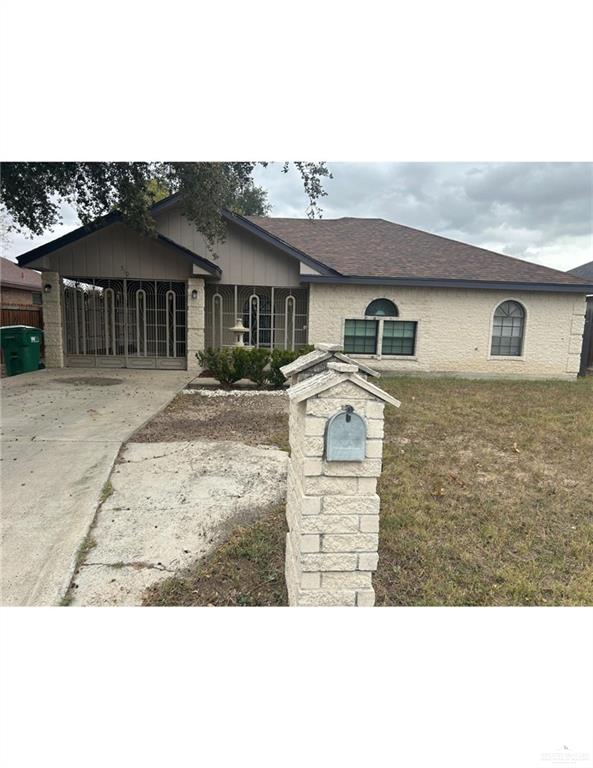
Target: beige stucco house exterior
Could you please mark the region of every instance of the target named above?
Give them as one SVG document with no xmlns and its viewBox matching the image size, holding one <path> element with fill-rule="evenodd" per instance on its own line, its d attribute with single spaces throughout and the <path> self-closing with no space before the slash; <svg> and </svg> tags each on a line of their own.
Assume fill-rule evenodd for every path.
<svg viewBox="0 0 593 768">
<path fill-rule="evenodd" d="M 152 239 L 138 234 L 125 225 L 116 212 L 101 219 L 92 229 L 83 227 L 18 257 L 19 265 L 42 271 L 46 354 L 47 366 L 156 367 L 198 369 L 197 350 L 234 344 L 231 329 L 240 317 L 247 330 L 244 341 L 251 346 L 292 348 L 319 342 L 342 343 L 346 353 L 383 371 L 498 376 L 574 378 L 579 370 L 585 312 L 585 296 L 593 291 L 592 281 L 379 219 L 300 220 L 242 216 L 223 210 L 228 227 L 227 238 L 211 252 L 204 238 L 183 215 L 175 194 L 152 207 L 158 235 Z"/>
</svg>

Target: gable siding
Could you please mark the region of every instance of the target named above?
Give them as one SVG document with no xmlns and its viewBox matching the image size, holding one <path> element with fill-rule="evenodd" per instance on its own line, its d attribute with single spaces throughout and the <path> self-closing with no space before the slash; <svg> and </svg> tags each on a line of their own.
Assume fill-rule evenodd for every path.
<svg viewBox="0 0 593 768">
<path fill-rule="evenodd" d="M 214 262 L 223 271 L 219 282 L 229 284 L 286 287 L 300 287 L 300 262 L 229 223 L 225 241 L 215 246 L 216 259 L 208 249 L 207 241 L 191 222 L 181 215 L 177 208 L 156 215 L 157 228 L 160 233 L 191 250 L 195 253 Z"/>
<path fill-rule="evenodd" d="M 124 225 L 118 223 L 100 230 L 43 257 L 34 263 L 36 268 L 59 272 L 62 276 L 120 278 L 185 280 L 192 275 L 192 263 L 181 255 L 176 253 L 157 241 L 147 237 L 142 237 Z"/>
</svg>

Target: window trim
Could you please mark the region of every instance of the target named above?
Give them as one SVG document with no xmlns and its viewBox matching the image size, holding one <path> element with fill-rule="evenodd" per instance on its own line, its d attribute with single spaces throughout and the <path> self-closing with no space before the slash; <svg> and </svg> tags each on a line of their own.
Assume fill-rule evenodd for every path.
<svg viewBox="0 0 593 768">
<path fill-rule="evenodd" d="M 350 353 L 345 351 L 344 353 L 353 357 L 363 359 L 417 361 L 419 356 L 419 348 L 421 336 L 421 327 L 422 321 L 415 317 L 409 318 L 405 318 L 400 315 L 396 318 L 369 316 L 364 315 L 360 316 L 350 315 L 342 317 L 341 322 L 341 339 L 343 345 L 345 338 L 345 325 L 347 320 L 372 320 L 377 322 L 376 350 L 375 353 Z M 383 324 L 385 320 L 392 322 L 414 322 L 416 327 L 414 355 L 394 354 L 382 354 Z"/>
<path fill-rule="evenodd" d="M 489 334 L 486 348 L 488 361 L 512 361 L 521 362 L 525 361 L 526 357 L 528 334 L 528 319 L 529 315 L 527 307 L 524 301 L 513 296 L 502 298 L 496 302 L 491 311 L 490 319 Z M 521 350 L 521 355 L 494 355 L 491 353 L 494 325 L 494 319 L 496 311 L 500 305 L 508 301 L 512 301 L 518 304 L 522 307 L 524 313 L 523 322 L 523 330 Z"/>
</svg>

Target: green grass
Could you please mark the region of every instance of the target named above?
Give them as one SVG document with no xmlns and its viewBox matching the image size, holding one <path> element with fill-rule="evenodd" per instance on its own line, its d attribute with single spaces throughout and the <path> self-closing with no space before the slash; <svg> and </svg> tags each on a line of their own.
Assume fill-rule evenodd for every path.
<svg viewBox="0 0 593 768">
<path fill-rule="evenodd" d="M 75 563 L 74 574 L 77 574 L 80 568 L 87 558 L 90 552 L 97 546 L 97 542 L 91 532 L 89 531 L 81 543 L 78 549 Z M 60 605 L 65 607 L 71 605 L 73 598 L 72 590 L 70 585 L 67 591 L 60 601 Z"/>
<path fill-rule="evenodd" d="M 104 484 L 101 492 L 99 500 L 99 504 L 101 505 L 115 492 L 110 479 L 108 479 Z"/>
<path fill-rule="evenodd" d="M 381 497 L 379 567 L 374 579 L 378 605 L 591 605 L 593 601 L 593 378 L 572 382 L 478 381 L 444 378 L 395 377 L 381 379 L 380 385 L 403 402 L 400 410 L 386 406 L 384 463 L 378 491 Z M 286 603 L 283 570 L 285 525 L 281 509 L 251 525 L 241 528 L 207 560 L 196 564 L 185 573 L 154 586 L 145 603 L 165 605 L 274 605 Z"/>
</svg>

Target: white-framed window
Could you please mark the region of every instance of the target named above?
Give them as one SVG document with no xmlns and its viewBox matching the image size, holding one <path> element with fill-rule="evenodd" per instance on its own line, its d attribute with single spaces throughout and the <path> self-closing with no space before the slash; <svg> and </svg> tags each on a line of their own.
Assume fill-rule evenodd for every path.
<svg viewBox="0 0 593 768">
<path fill-rule="evenodd" d="M 398 308 L 391 300 L 383 298 L 373 299 L 366 309 L 364 319 L 346 319 L 344 325 L 344 353 L 358 355 L 362 354 L 386 356 L 414 356 L 416 351 L 416 343 L 417 321 L 390 320 L 399 316 Z"/>
<path fill-rule="evenodd" d="M 497 306 L 494 312 L 490 356 L 522 356 L 523 352 L 525 325 L 525 309 L 519 302 L 512 300 L 506 300 Z"/>
</svg>

